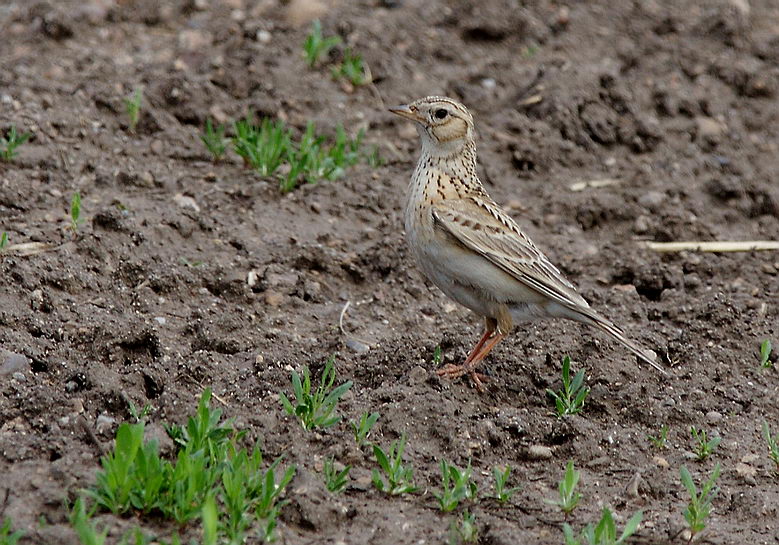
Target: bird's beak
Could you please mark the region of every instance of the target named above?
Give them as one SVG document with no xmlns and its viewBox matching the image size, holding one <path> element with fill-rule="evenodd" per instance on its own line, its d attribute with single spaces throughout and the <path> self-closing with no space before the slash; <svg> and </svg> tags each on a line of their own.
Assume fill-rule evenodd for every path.
<svg viewBox="0 0 779 545">
<path fill-rule="evenodd" d="M 407 119 L 417 122 L 422 122 L 424 121 L 423 117 L 418 114 L 416 110 L 412 110 L 409 105 L 399 105 L 401 106 L 390 107 L 389 110 L 391 112 Z"/>
</svg>

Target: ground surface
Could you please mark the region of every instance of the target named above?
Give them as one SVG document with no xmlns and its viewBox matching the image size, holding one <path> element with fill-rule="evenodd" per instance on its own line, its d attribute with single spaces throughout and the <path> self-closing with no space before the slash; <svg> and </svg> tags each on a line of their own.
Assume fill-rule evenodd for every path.
<svg viewBox="0 0 779 545">
<path fill-rule="evenodd" d="M 184 420 L 206 385 L 227 403 L 223 409 L 273 456 L 284 453 L 299 469 L 279 526 L 282 543 L 443 543 L 453 514 L 440 514 L 430 493 L 388 499 L 367 484 L 373 457 L 356 449 L 346 425 L 308 435 L 279 408 L 278 392 L 289 391 L 290 369 L 309 365 L 317 374 L 328 356 L 335 353 L 339 377 L 356 383 L 340 408 L 349 419 L 368 409 L 382 413 L 373 440 L 385 445 L 407 432 L 409 460 L 423 489 L 438 487 L 438 460 L 472 461 L 479 484 L 487 489 L 492 466 L 509 464 L 521 490 L 506 507 L 485 499 L 473 507 L 483 544 L 562 543 L 562 514 L 542 500 L 552 498 L 567 458 L 582 468 L 582 504 L 570 520 L 576 528 L 596 518 L 602 505 L 611 505 L 622 523 L 638 508 L 645 512 L 636 543 L 683 543 L 685 494 L 677 473 L 685 463 L 697 480 L 722 463 L 721 488 L 704 542 L 777 544 L 779 490 L 759 430 L 763 418 L 779 429 L 777 372 L 759 369 L 757 351 L 763 338 L 778 340 L 778 253 L 658 255 L 641 246 L 643 240 L 779 239 L 779 4 L 772 0 L 608 2 L 486 1 L 478 9 L 463 1 L 337 2 L 320 13 L 327 34 L 338 33 L 367 59 L 376 85 L 349 90 L 331 78 L 327 67 L 310 71 L 299 54 L 312 6 L 251 0 L 193 1 L 101 0 L 48 2 L 7 0 L 0 7 L 0 130 L 15 125 L 35 135 L 12 164 L 0 164 L 0 222 L 11 243 L 45 242 L 58 249 L 30 256 L 0 256 L 0 500 L 0 513 L 28 532 L 24 543 L 75 543 L 62 503 L 93 481 L 101 450 L 109 448 L 117 423 L 129 418 L 128 402 L 152 405 L 152 425 Z M 569 322 L 522 326 L 488 358 L 489 392 L 437 379 L 432 355 L 439 344 L 448 363 L 461 360 L 479 334 L 480 323 L 423 280 L 404 247 L 401 215 L 405 188 L 418 145 L 413 130 L 384 107 L 429 93 L 460 97 L 477 119 L 482 178 L 497 202 L 503 203 L 592 303 L 661 357 L 670 375 L 664 378 L 603 337 Z M 363 127 L 387 162 L 379 169 L 360 164 L 344 178 L 280 195 L 275 183 L 244 169 L 236 157 L 214 166 L 197 138 L 207 116 L 229 121 L 249 112 L 281 118 L 300 131 L 310 119 L 327 131 L 342 122 L 352 133 Z M 583 415 L 559 421 L 543 390 L 559 387 L 560 359 L 567 353 L 586 373 L 591 392 Z M 317 471 L 329 454 L 354 465 L 355 484 L 337 498 L 323 490 Z M 718 451 L 705 463 L 690 459 L 692 424 L 723 438 Z M 144 86 L 144 112 L 136 134 L 128 132 L 122 99 L 138 86 Z M 80 190 L 85 219 L 76 241 L 67 227 L 70 196 Z M 349 300 L 344 329 L 371 344 L 367 353 L 339 332 L 339 313 Z M 656 451 L 645 437 L 669 425 L 669 449 Z M 615 179 L 619 184 L 571 192 L 572 182 Z M 103 516 L 115 536 L 136 521 Z"/>
</svg>

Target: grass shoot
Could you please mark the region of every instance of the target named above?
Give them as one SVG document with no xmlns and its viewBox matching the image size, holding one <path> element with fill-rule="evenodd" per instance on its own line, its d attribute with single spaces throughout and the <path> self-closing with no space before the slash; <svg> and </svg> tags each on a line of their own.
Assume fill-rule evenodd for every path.
<svg viewBox="0 0 779 545">
<path fill-rule="evenodd" d="M 21 538 L 24 534 L 24 532 L 20 530 L 13 532 L 11 530 L 12 528 L 11 519 L 6 517 L 2 525 L 0 525 L 0 545 L 16 545 Z"/>
<path fill-rule="evenodd" d="M 492 470 L 493 479 L 494 481 L 493 485 L 495 493 L 494 496 L 500 503 L 507 503 L 515 493 L 520 490 L 520 487 L 507 488 L 507 484 L 511 471 L 511 467 L 507 465 L 502 471 L 499 467 L 494 467 Z"/>
<path fill-rule="evenodd" d="M 667 439 L 669 428 L 667 425 L 663 425 L 660 430 L 659 434 L 656 436 L 654 436 L 647 434 L 647 437 L 654 447 L 658 449 L 663 449 L 667 448 Z"/>
<path fill-rule="evenodd" d="M 349 479 L 349 473 L 351 469 L 351 465 L 346 465 L 343 469 L 339 470 L 335 467 L 335 462 L 334 457 L 327 458 L 323 465 L 323 474 L 326 488 L 331 492 L 336 493 L 342 492 L 347 486 Z"/>
<path fill-rule="evenodd" d="M 720 465 L 717 463 L 710 477 L 703 485 L 699 491 L 686 467 L 682 466 L 680 470 L 680 477 L 683 484 L 688 491 L 690 499 L 684 513 L 684 517 L 688 524 L 692 537 L 705 529 L 707 521 L 712 509 L 712 500 L 718 491 L 715 485 L 717 479 L 720 473 Z"/>
<path fill-rule="evenodd" d="M 393 442 L 387 453 L 379 445 L 373 445 L 374 455 L 384 475 L 377 469 L 372 470 L 372 482 L 379 491 L 392 495 L 400 495 L 414 492 L 418 490 L 413 481 L 413 468 L 402 464 L 402 458 L 406 443 L 405 433 L 399 440 Z"/>
<path fill-rule="evenodd" d="M 554 400 L 558 417 L 569 415 L 577 414 L 582 411 L 589 389 L 583 385 L 584 379 L 584 370 L 579 370 L 571 381 L 570 374 L 570 357 L 564 356 L 562 364 L 562 379 L 563 389 L 557 392 L 547 388 L 547 394 Z"/>
<path fill-rule="evenodd" d="M 11 162 L 17 155 L 16 149 L 27 141 L 31 137 L 31 133 L 18 133 L 15 126 L 11 126 L 6 136 L 0 135 L 0 160 L 7 162 Z"/>
<path fill-rule="evenodd" d="M 576 489 L 578 483 L 580 478 L 580 472 L 575 470 L 573 460 L 568 460 L 563 478 L 558 485 L 559 499 L 555 500 L 545 500 L 547 503 L 558 506 L 566 516 L 570 515 L 577 506 L 582 496 Z"/>
<path fill-rule="evenodd" d="M 445 512 L 449 512 L 453 510 L 459 505 L 460 501 L 467 500 L 474 500 L 477 496 L 477 484 L 471 479 L 472 469 L 470 461 L 466 468 L 461 470 L 456 466 L 442 459 L 440 463 L 442 477 L 441 484 L 443 489 L 439 492 L 434 492 L 434 495 L 438 501 L 441 511 Z"/>
<path fill-rule="evenodd" d="M 330 357 L 326 364 L 318 387 L 313 393 L 309 368 L 303 367 L 303 381 L 297 372 L 293 370 L 292 375 L 293 390 L 296 403 L 294 406 L 285 394 L 281 393 L 280 397 L 283 407 L 288 414 L 297 416 L 305 430 L 310 430 L 316 428 L 328 428 L 339 422 L 341 417 L 333 414 L 337 404 L 340 399 L 352 385 L 352 381 L 348 381 L 332 389 L 335 378 L 334 357 Z"/>
<path fill-rule="evenodd" d="M 124 98 L 125 111 L 128 117 L 129 123 L 129 128 L 131 132 L 134 132 L 140 119 L 140 115 L 142 103 L 143 93 L 142 89 L 139 87 L 129 96 Z"/>
<path fill-rule="evenodd" d="M 448 545 L 460 545 L 466 543 L 477 543 L 479 538 L 478 529 L 476 522 L 475 515 L 466 510 L 458 520 L 452 522 L 450 526 Z"/>
<path fill-rule="evenodd" d="M 349 423 L 354 435 L 355 441 L 360 448 L 365 442 L 368 435 L 373 428 L 380 416 L 379 412 L 368 413 L 366 410 L 360 417 L 359 421 L 350 421 Z"/>
<path fill-rule="evenodd" d="M 623 545 L 629 537 L 633 535 L 637 529 L 642 519 L 643 515 L 641 511 L 636 512 L 627 522 L 619 538 L 617 536 L 617 528 L 611 511 L 608 507 L 604 507 L 600 521 L 595 526 L 591 523 L 587 524 L 581 531 L 581 539 L 576 537 L 573 530 L 569 524 L 564 523 L 563 528 L 565 541 L 565 545 L 582 545 L 586 543 L 588 545 Z"/>
<path fill-rule="evenodd" d="M 285 502 L 280 499 L 296 471 L 294 466 L 279 474 L 280 457 L 263 470 L 263 458 L 259 448 L 255 447 L 249 451 L 237 445 L 245 434 L 234 429 L 231 421 L 222 421 L 220 410 L 209 407 L 210 391 L 206 390 L 201 397 L 196 414 L 188 419 L 186 426 L 168 426 L 167 430 L 177 448 L 177 454 L 170 461 L 160 455 L 157 440 L 145 441 L 145 423 L 142 418 L 134 424 L 122 423 L 117 430 L 114 448 L 101 458 L 102 470 L 98 472 L 95 486 L 87 491 L 77 500 L 71 515 L 71 523 L 81 537 L 82 543 L 102 544 L 105 538 L 89 521 L 91 511 L 96 508 L 120 515 L 150 516 L 157 520 L 163 518 L 184 525 L 202 519 L 205 537 L 210 539 L 214 531 L 212 510 L 217 509 L 219 542 L 242 543 L 249 535 L 258 536 L 261 541 L 273 541 L 277 517 Z M 86 508 L 87 499 L 95 503 L 93 509 Z"/>
<path fill-rule="evenodd" d="M 761 368 L 767 369 L 773 366 L 773 363 L 771 359 L 772 348 L 772 344 L 770 340 L 766 339 L 761 343 L 760 348 L 760 364 Z"/>
<path fill-rule="evenodd" d="M 311 29 L 304 42 L 303 49 L 307 64 L 313 68 L 329 55 L 330 51 L 341 43 L 342 39 L 338 36 L 323 37 L 320 20 L 314 20 Z"/>
<path fill-rule="evenodd" d="M 81 201 L 80 192 L 76 191 L 73 195 L 71 200 L 70 211 L 70 216 L 71 222 L 70 227 L 74 235 L 77 234 L 78 228 L 81 223 L 83 223 L 83 218 L 81 218 Z"/>
<path fill-rule="evenodd" d="M 230 140 L 225 137 L 225 125 L 214 126 L 211 120 L 207 118 L 203 134 L 199 137 L 211 155 L 214 163 L 219 163 L 226 151 Z"/>
<path fill-rule="evenodd" d="M 775 469 L 779 474 L 779 433 L 772 435 L 768 424 L 764 419 L 762 426 L 762 431 L 769 450 L 769 456 L 776 466 Z"/>
<path fill-rule="evenodd" d="M 336 66 L 332 70 L 333 77 L 337 79 L 344 79 L 354 86 L 359 86 L 371 83 L 372 77 L 368 68 L 364 62 L 361 55 L 347 48 L 344 53 L 343 59 L 340 65 Z"/>
<path fill-rule="evenodd" d="M 709 457 L 721 442 L 721 437 L 714 437 L 709 440 L 706 431 L 702 429 L 697 429 L 692 425 L 690 432 L 695 442 L 694 451 L 699 461 L 702 461 Z"/>
</svg>

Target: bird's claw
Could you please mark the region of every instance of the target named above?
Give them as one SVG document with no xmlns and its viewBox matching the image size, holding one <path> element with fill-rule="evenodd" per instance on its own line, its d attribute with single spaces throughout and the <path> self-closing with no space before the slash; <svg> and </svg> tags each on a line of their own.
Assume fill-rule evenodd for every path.
<svg viewBox="0 0 779 545">
<path fill-rule="evenodd" d="M 473 385 L 478 391 L 482 393 L 486 391 L 483 382 L 487 381 L 488 377 L 486 375 L 476 372 L 473 367 L 466 364 L 464 365 L 448 364 L 436 371 L 436 372 L 439 377 L 452 380 L 468 375 Z"/>
</svg>

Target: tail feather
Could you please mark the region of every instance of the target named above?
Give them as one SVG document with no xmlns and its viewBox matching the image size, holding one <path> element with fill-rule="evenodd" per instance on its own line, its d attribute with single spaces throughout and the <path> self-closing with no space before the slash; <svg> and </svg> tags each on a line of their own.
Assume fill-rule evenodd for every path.
<svg viewBox="0 0 779 545">
<path fill-rule="evenodd" d="M 668 374 L 639 344 L 627 338 L 621 329 L 616 325 L 590 309 L 586 309 L 586 313 L 580 311 L 574 319 L 581 322 L 591 325 L 607 333 L 613 338 L 633 353 L 640 359 L 653 367 L 664 375 Z"/>
</svg>

